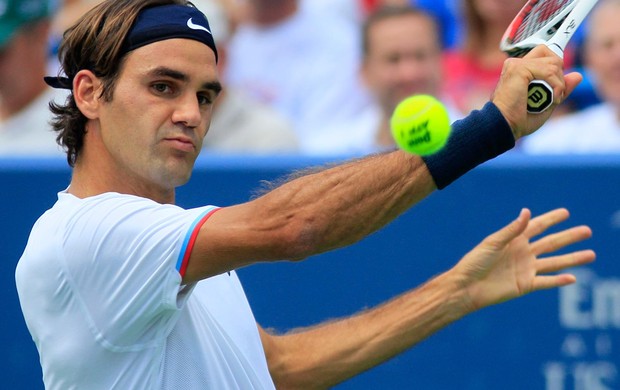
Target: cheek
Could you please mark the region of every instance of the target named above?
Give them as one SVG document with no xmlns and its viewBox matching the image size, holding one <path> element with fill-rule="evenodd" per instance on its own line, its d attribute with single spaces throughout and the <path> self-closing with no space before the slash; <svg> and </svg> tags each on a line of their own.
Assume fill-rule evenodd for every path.
<svg viewBox="0 0 620 390">
<path fill-rule="evenodd" d="M 152 141 L 155 132 L 152 128 L 151 122 L 153 118 L 150 112 L 140 108 L 136 103 L 115 98 L 107 106 L 105 111 L 100 118 L 103 138 L 106 146 L 110 152 L 119 158 L 124 160 L 136 158 L 137 155 L 144 152 Z"/>
<path fill-rule="evenodd" d="M 596 75 L 598 87 L 604 91 L 612 92 L 618 88 L 618 84 L 620 81 L 620 65 L 617 60 L 616 63 L 607 59 L 596 59 L 590 63 L 590 68 Z"/>
<path fill-rule="evenodd" d="M 394 64 L 385 64 L 379 70 L 375 72 L 373 81 L 375 88 L 379 94 L 384 94 L 388 93 L 398 86 L 400 78 L 398 67 Z"/>
</svg>

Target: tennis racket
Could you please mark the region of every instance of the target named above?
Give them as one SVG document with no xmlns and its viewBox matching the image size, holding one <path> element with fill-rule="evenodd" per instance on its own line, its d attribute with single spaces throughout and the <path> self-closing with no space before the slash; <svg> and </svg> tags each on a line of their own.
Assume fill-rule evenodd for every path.
<svg viewBox="0 0 620 390">
<path fill-rule="evenodd" d="M 564 49 L 574 33 L 597 2 L 597 0 L 529 0 L 508 27 L 500 43 L 500 49 L 512 57 L 521 57 L 538 45 L 544 44 L 560 57 L 563 58 Z M 528 93 L 528 113 L 541 113 L 551 106 L 554 98 L 553 90 L 545 80 L 534 80 L 529 84 Z"/>
</svg>

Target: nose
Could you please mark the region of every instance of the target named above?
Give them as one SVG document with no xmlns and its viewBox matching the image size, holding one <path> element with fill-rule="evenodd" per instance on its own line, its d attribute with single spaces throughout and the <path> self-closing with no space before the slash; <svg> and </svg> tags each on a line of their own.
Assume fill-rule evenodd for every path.
<svg viewBox="0 0 620 390">
<path fill-rule="evenodd" d="M 187 93 L 178 99 L 177 105 L 174 110 L 172 118 L 172 122 L 182 124 L 187 127 L 191 128 L 195 128 L 199 126 L 202 120 L 202 114 L 198 100 L 195 94 Z"/>
<path fill-rule="evenodd" d="M 397 72 L 398 76 L 402 82 L 415 82 L 419 80 L 427 78 L 429 75 L 423 63 L 414 59 L 410 58 L 404 58 L 399 65 Z"/>
</svg>

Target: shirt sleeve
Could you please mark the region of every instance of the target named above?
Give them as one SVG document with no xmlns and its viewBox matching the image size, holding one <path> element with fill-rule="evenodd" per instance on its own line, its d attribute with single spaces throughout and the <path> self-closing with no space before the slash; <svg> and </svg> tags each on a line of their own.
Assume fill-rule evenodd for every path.
<svg viewBox="0 0 620 390">
<path fill-rule="evenodd" d="M 67 221 L 65 238 L 61 249 L 68 278 L 83 309 L 85 319 L 98 340 L 108 348 L 121 350 L 151 347 L 155 344 L 160 343 L 174 325 L 178 312 L 191 293 L 191 286 L 181 287 L 181 276 L 201 225 L 216 208 L 212 206 L 188 210 L 172 205 L 164 205 L 137 197 L 116 194 L 91 198 Z"/>
</svg>

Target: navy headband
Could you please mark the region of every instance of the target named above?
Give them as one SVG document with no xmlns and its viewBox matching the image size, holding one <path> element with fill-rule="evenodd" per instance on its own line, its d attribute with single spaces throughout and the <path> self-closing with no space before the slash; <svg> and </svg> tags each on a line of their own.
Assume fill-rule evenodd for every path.
<svg viewBox="0 0 620 390">
<path fill-rule="evenodd" d="M 121 56 L 129 52 L 149 44 L 164 40 L 176 38 L 183 38 L 195 40 L 203 43 L 214 51 L 217 63 L 218 55 L 214 39 L 206 16 L 195 7 L 174 4 L 153 7 L 142 10 L 128 33 L 121 49 Z M 72 89 L 72 80 L 65 77 L 44 77 L 45 82 L 53 88 Z"/>
</svg>

